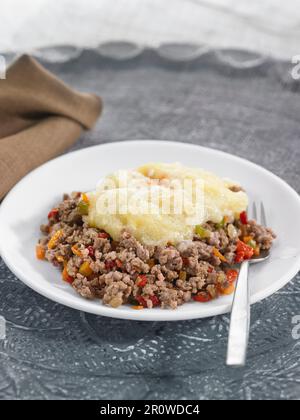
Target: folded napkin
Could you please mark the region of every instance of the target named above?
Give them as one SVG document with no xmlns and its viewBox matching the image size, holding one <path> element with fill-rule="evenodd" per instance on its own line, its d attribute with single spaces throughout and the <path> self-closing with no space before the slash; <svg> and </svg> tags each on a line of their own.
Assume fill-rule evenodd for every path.
<svg viewBox="0 0 300 420">
<path fill-rule="evenodd" d="M 27 55 L 20 57 L 7 71 L 6 80 L 0 80 L 0 199 L 26 174 L 41 164 L 58 155 L 71 146 L 80 135 L 83 130 L 91 129 L 97 120 L 102 110 L 102 103 L 100 98 L 95 95 L 80 93 L 71 89 L 44 68 L 35 60 Z"/>
</svg>

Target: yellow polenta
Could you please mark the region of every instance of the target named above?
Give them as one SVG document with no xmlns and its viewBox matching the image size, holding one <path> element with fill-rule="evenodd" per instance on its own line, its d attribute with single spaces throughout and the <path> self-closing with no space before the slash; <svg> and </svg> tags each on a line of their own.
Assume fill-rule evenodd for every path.
<svg viewBox="0 0 300 420">
<path fill-rule="evenodd" d="M 221 222 L 225 216 L 237 216 L 248 207 L 248 197 L 244 191 L 234 192 L 229 188 L 237 184 L 200 169 L 189 168 L 179 164 L 150 163 L 134 170 L 119 171 L 106 177 L 100 184 L 96 191 L 89 193 L 90 204 L 88 218 L 89 225 L 102 229 L 109 233 L 114 240 L 119 240 L 122 231 L 127 230 L 137 239 L 145 244 L 154 245 L 176 244 L 181 241 L 192 239 L 195 231 L 195 226 L 209 221 L 217 223 Z"/>
</svg>

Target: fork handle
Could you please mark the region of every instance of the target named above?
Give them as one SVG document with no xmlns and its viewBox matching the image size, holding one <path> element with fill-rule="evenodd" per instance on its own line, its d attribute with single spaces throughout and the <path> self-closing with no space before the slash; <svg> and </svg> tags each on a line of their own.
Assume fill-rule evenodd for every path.
<svg viewBox="0 0 300 420">
<path fill-rule="evenodd" d="M 250 323 L 250 298 L 249 275 L 249 261 L 244 261 L 241 266 L 239 276 L 237 282 L 232 308 L 230 325 L 229 330 L 229 335 L 227 357 L 227 366 L 234 366 L 238 367 L 245 366 L 249 339 Z"/>
</svg>

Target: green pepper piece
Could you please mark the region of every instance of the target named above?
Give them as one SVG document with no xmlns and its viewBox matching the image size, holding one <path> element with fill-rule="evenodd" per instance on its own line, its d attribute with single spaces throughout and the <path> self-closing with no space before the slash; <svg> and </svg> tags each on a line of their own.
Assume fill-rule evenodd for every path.
<svg viewBox="0 0 300 420">
<path fill-rule="evenodd" d="M 254 249 L 258 248 L 257 247 L 257 244 L 255 240 L 251 240 L 247 242 L 247 245 Z"/>
<path fill-rule="evenodd" d="M 77 208 L 80 215 L 88 215 L 89 209 L 89 204 L 83 200 L 79 202 Z"/>
<path fill-rule="evenodd" d="M 226 219 L 225 216 L 221 222 L 216 224 L 216 228 L 219 229 L 221 229 L 225 227 L 226 223 Z"/>
<path fill-rule="evenodd" d="M 206 239 L 210 237 L 211 235 L 210 231 L 204 228 L 200 225 L 197 225 L 195 228 L 195 233 L 202 239 Z"/>
</svg>

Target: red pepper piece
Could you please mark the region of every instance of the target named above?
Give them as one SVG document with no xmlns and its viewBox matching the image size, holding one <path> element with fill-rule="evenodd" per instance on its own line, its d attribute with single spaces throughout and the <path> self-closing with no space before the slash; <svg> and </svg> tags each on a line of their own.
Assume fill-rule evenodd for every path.
<svg viewBox="0 0 300 420">
<path fill-rule="evenodd" d="M 212 299 L 211 295 L 207 292 L 199 292 L 197 295 L 193 296 L 193 300 L 199 302 L 203 303 L 211 301 Z"/>
<path fill-rule="evenodd" d="M 51 210 L 48 215 L 48 219 L 54 218 L 56 219 L 58 215 L 59 211 L 57 208 L 55 208 Z"/>
<path fill-rule="evenodd" d="M 147 303 L 145 299 L 146 298 L 144 298 L 141 296 L 136 296 L 135 298 L 138 302 L 139 304 L 145 308 L 147 308 Z"/>
<path fill-rule="evenodd" d="M 90 257 L 94 257 L 94 248 L 92 246 L 88 246 L 88 249 L 87 247 L 89 254 Z"/>
<path fill-rule="evenodd" d="M 238 275 L 238 271 L 234 270 L 228 270 L 226 273 L 227 279 L 229 283 L 233 283 L 237 279 Z"/>
<path fill-rule="evenodd" d="M 70 284 L 72 284 L 74 282 L 74 278 L 69 275 L 67 271 L 67 268 L 65 267 L 62 273 L 63 280 Z"/>
<path fill-rule="evenodd" d="M 238 253 L 236 254 L 235 263 L 240 263 L 244 261 L 244 258 L 245 254 L 243 253 Z"/>
<path fill-rule="evenodd" d="M 252 258 L 254 254 L 254 249 L 243 242 L 239 240 L 237 244 L 236 256 L 235 261 L 237 263 L 239 263 L 245 260 L 248 260 Z"/>
<path fill-rule="evenodd" d="M 105 263 L 105 267 L 107 270 L 111 270 L 116 267 L 116 262 L 114 261 L 106 261 Z"/>
<path fill-rule="evenodd" d="M 241 213 L 240 216 L 240 220 L 243 225 L 247 225 L 248 223 L 248 216 L 246 211 L 245 211 Z"/>
<path fill-rule="evenodd" d="M 115 263 L 117 264 L 115 265 L 119 268 L 122 268 L 123 266 L 122 260 L 121 262 L 118 258 Z"/>
<path fill-rule="evenodd" d="M 148 298 L 152 301 L 153 307 L 157 307 L 160 306 L 161 303 L 159 298 L 155 295 L 151 296 Z"/>
<path fill-rule="evenodd" d="M 104 232 L 100 232 L 98 235 L 99 238 L 105 239 L 109 239 L 110 237 L 110 235 L 108 233 Z"/>
<path fill-rule="evenodd" d="M 137 282 L 137 286 L 142 288 L 145 287 L 148 281 L 147 276 L 145 275 L 139 275 L 137 279 L 138 280 Z"/>
</svg>

